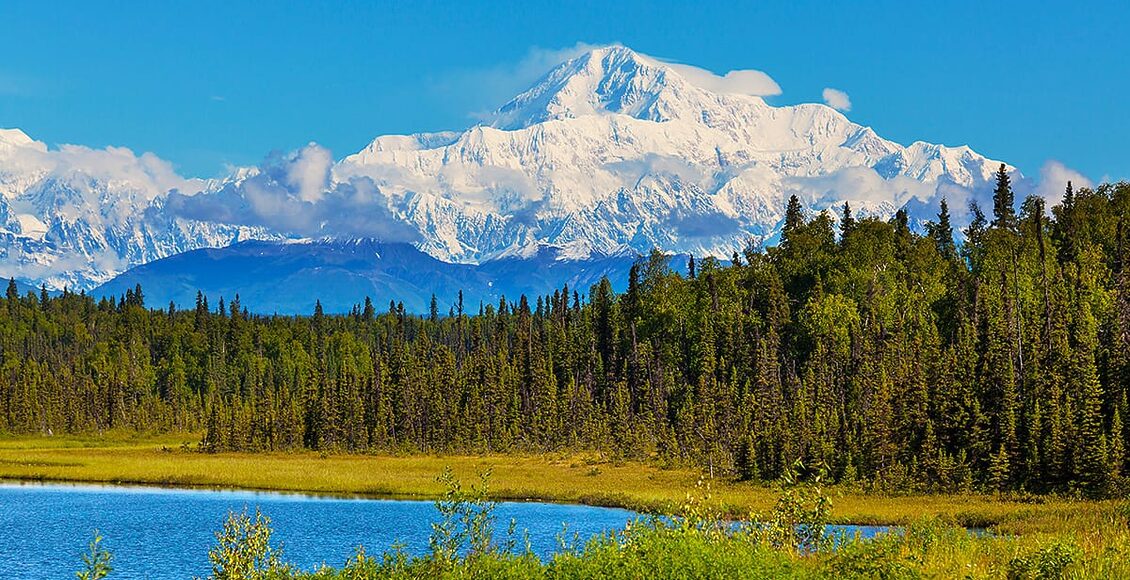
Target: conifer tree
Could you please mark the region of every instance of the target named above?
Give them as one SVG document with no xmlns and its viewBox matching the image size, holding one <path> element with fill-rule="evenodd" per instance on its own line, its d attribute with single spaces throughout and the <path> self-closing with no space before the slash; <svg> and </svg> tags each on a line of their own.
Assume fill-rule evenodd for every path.
<svg viewBox="0 0 1130 580">
<path fill-rule="evenodd" d="M 1014 194 L 1011 187 L 1010 179 L 1005 166 L 1002 162 L 996 176 L 996 184 L 993 196 L 993 209 L 994 219 L 991 225 L 996 228 L 1008 230 L 1016 230 L 1016 216 L 1014 206 Z"/>
<path fill-rule="evenodd" d="M 782 240 L 783 242 L 804 223 L 804 212 L 798 197 L 794 193 L 789 199 L 785 214 L 785 219 L 782 231 Z"/>
<path fill-rule="evenodd" d="M 951 222 L 951 218 L 946 199 L 942 198 L 940 202 L 940 209 L 937 215 L 937 222 L 931 222 L 927 224 L 927 232 L 937 251 L 944 259 L 948 260 L 957 259 L 957 254 L 953 228 Z"/>
<path fill-rule="evenodd" d="M 856 221 L 852 213 L 852 211 L 848 202 L 843 203 L 840 224 L 841 237 L 845 237 L 856 227 Z"/>
</svg>

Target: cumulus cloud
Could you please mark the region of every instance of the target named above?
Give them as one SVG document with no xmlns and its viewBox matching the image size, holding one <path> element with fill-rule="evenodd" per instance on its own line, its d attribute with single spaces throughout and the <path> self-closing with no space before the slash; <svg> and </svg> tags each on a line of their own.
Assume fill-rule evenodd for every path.
<svg viewBox="0 0 1130 580">
<path fill-rule="evenodd" d="M 330 179 L 334 160 L 328 149 L 312 143 L 300 150 L 286 155 L 274 155 L 265 160 L 257 169 L 244 172 L 243 178 L 228 184 L 218 190 L 191 196 L 176 194 L 169 195 L 168 207 L 175 215 L 188 219 L 244 226 L 261 226 L 290 236 L 313 237 L 373 237 L 389 242 L 412 242 L 419 238 L 418 232 L 397 219 L 390 200 L 369 177 L 353 176 L 338 180 Z"/>
<path fill-rule="evenodd" d="M 1072 183 L 1073 188 L 1077 190 L 1084 187 L 1090 188 L 1094 186 L 1093 182 L 1081 173 L 1068 167 L 1059 161 L 1049 160 L 1041 167 L 1038 181 L 1032 192 L 1046 199 L 1049 205 L 1061 203 L 1068 180 Z"/>
<path fill-rule="evenodd" d="M 709 70 L 694 66 L 680 63 L 667 61 L 661 58 L 649 57 L 674 71 L 693 85 L 706 90 L 717 93 L 750 95 L 759 97 L 781 95 L 781 88 L 768 74 L 762 71 L 753 69 L 744 69 L 732 70 L 723 75 L 719 75 Z"/>
<path fill-rule="evenodd" d="M 650 176 L 658 176 L 671 178 L 684 183 L 706 185 L 710 175 L 703 167 L 680 157 L 647 153 L 642 158 L 617 161 L 609 163 L 604 166 L 606 170 L 622 179 L 638 182 Z"/>
<path fill-rule="evenodd" d="M 322 199 L 329 180 L 330 170 L 333 164 L 333 157 L 329 150 L 315 143 L 311 143 L 292 156 L 286 171 L 286 180 L 301 201 L 316 202 Z"/>
<path fill-rule="evenodd" d="M 781 181 L 785 197 L 795 194 L 811 208 L 817 210 L 825 209 L 843 200 L 847 200 L 857 207 L 864 206 L 896 208 L 913 198 L 924 200 L 933 197 L 938 187 L 937 183 L 919 181 L 901 174 L 887 180 L 870 167 L 859 166 L 844 168 L 828 174 L 806 177 L 786 177 Z"/>
<path fill-rule="evenodd" d="M 169 162 L 148 151 L 137 156 L 130 148 L 112 146 L 101 149 L 65 144 L 56 149 L 50 149 L 42 142 L 31 140 L 23 133 L 16 130 L 7 130 L 5 139 L 0 140 L 0 156 L 5 167 L 13 174 L 31 174 L 65 182 L 92 180 L 109 184 L 114 189 L 135 193 L 151 200 L 173 189 L 186 193 L 196 193 L 202 189 L 203 181 L 181 177 Z"/>
<path fill-rule="evenodd" d="M 840 111 L 850 111 L 852 106 L 849 96 L 846 92 L 829 87 L 823 89 L 822 97 L 825 103 L 829 106 Z"/>
</svg>

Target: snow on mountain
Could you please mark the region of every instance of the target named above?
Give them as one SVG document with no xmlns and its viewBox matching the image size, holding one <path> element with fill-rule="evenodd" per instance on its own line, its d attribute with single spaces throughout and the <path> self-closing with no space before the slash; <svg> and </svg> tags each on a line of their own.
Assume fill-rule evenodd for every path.
<svg viewBox="0 0 1130 580">
<path fill-rule="evenodd" d="M 408 242 L 441 261 L 469 263 L 537 255 L 541 247 L 552 246 L 561 260 L 625 251 L 645 253 L 656 247 L 668 252 L 728 256 L 751 240 L 771 242 L 781 223 L 788 196 L 796 193 L 810 211 L 837 207 L 847 200 L 861 214 L 888 217 L 901 207 L 911 208 L 915 221 L 930 217 L 944 195 L 959 216 L 969 196 L 985 195 L 999 164 L 965 148 L 920 143 L 905 146 L 889 141 L 822 104 L 773 107 L 757 96 L 711 91 L 679 69 L 618 45 L 596 49 L 563 63 L 481 123 L 464 131 L 378 137 L 364 149 L 335 163 L 327 150 L 313 144 L 291 155 L 212 181 L 183 179 L 157 157 L 116 148 L 97 150 L 69 145 L 54 151 L 17 130 L 0 130 L 0 276 L 14 276 L 56 288 L 66 284 L 86 289 L 136 265 L 196 248 L 220 246 L 248 238 L 376 237 L 389 242 Z"/>
<path fill-rule="evenodd" d="M 671 67 L 620 46 L 599 48 L 558 66 L 484 122 L 461 133 L 381 137 L 334 167 L 335 180 L 369 177 L 390 199 L 391 210 L 421 233 L 420 248 L 444 260 L 476 262 L 543 242 L 561 247 L 575 257 L 592 250 L 628 246 L 644 253 L 654 246 L 668 251 L 727 256 L 750 239 L 767 240 L 779 227 L 788 196 L 797 193 L 811 210 L 821 210 L 847 201 L 865 214 L 888 216 L 912 198 L 935 201 L 942 195 L 961 197 L 986 188 L 999 164 L 967 149 L 920 143 L 905 147 L 882 138 L 832 108 L 817 104 L 774 107 L 751 95 L 714 93 L 690 83 Z"/>
<path fill-rule="evenodd" d="M 243 238 L 268 236 L 266 232 L 237 225 L 196 222 L 181 219 L 164 211 L 164 199 L 169 191 L 199 192 L 204 183 L 179 177 L 167 163 L 148 153 L 138 156 L 123 148 L 92 149 L 68 145 L 54 151 L 18 130 L 0 130 L 0 275 L 46 285 L 52 289 L 93 287 L 130 267 L 198 247 L 224 245 Z"/>
</svg>

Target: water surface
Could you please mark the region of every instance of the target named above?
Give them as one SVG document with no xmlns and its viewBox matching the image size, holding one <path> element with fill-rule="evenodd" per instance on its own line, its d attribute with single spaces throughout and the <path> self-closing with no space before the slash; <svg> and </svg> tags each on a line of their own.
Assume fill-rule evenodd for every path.
<svg viewBox="0 0 1130 580">
<path fill-rule="evenodd" d="M 103 545 L 114 554 L 112 580 L 143 579 L 159 580 L 204 577 L 211 571 L 206 555 L 229 512 L 259 509 L 272 520 L 274 544 L 282 543 L 284 560 L 308 570 L 324 563 L 338 568 L 353 554 L 358 545 L 374 556 L 398 543 L 410 556 L 426 553 L 432 523 L 439 517 L 431 501 L 367 499 L 270 492 L 205 490 L 150 487 L 0 482 L 0 569 L 5 580 L 72 579 L 95 529 L 104 537 Z M 618 529 L 641 515 L 628 510 L 564 504 L 503 502 L 496 507 L 496 542 L 504 542 L 511 518 L 518 524 L 517 545 L 521 549 L 527 536 L 533 551 L 544 559 L 558 549 L 563 526 L 567 526 L 570 541 L 576 535 L 582 541 L 609 530 Z M 889 529 L 881 526 L 829 526 L 828 532 L 872 537 Z"/>
<path fill-rule="evenodd" d="M 211 572 L 206 555 L 229 512 L 259 507 L 272 521 L 273 539 L 283 544 L 284 559 L 307 570 L 322 563 L 340 567 L 360 544 L 371 554 L 378 554 L 399 541 L 409 554 L 425 553 L 432 523 L 439 517 L 432 502 L 346 498 L 268 492 L 195 490 L 149 487 L 52 484 L 0 483 L 0 569 L 5 580 L 72 579 L 95 528 L 104 536 L 104 546 L 114 553 L 113 572 L 109 579 L 162 579 L 202 577 Z M 608 530 L 620 528 L 639 514 L 627 510 L 562 504 L 500 502 L 497 507 L 496 541 L 504 540 L 511 517 L 527 532 L 533 552 L 545 556 L 555 551 L 563 524 L 584 539 Z"/>
</svg>

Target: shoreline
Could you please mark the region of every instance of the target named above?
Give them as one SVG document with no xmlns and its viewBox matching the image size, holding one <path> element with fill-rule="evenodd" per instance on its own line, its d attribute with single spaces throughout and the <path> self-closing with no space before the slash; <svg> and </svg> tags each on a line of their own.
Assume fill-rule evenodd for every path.
<svg viewBox="0 0 1130 580">
<path fill-rule="evenodd" d="M 299 496 L 312 499 L 382 501 L 404 501 L 424 503 L 432 503 L 439 498 L 440 494 L 420 494 L 406 493 L 382 494 L 342 491 L 314 491 L 298 489 L 244 487 L 209 484 L 190 484 L 174 482 L 158 482 L 142 480 L 98 480 L 55 478 L 16 478 L 0 476 L 0 487 L 21 487 L 26 486 L 90 488 L 129 490 L 148 490 L 198 492 L 271 494 L 285 496 Z M 634 509 L 618 504 L 600 504 L 530 496 L 500 496 L 492 493 L 488 498 L 495 503 L 522 504 L 538 504 L 587 507 L 634 512 L 641 516 L 662 515 L 656 512 Z M 873 524 L 836 524 L 868 526 Z"/>
<path fill-rule="evenodd" d="M 434 479 L 447 467 L 466 485 L 477 483 L 479 474 L 491 470 L 489 499 L 502 502 L 532 502 L 623 509 L 646 515 L 678 512 L 688 493 L 707 494 L 725 517 L 752 519 L 771 510 L 780 491 L 774 486 L 714 479 L 704 491 L 694 489 L 702 474 L 692 469 L 667 469 L 644 463 L 613 461 L 586 454 L 434 455 L 383 455 L 323 454 L 305 451 L 262 453 L 206 453 L 177 449 L 192 433 L 160 436 L 109 434 L 97 437 L 67 436 L 0 436 L 0 481 L 48 484 L 84 484 L 296 494 L 331 498 L 430 501 L 439 497 L 444 489 Z M 1082 513 L 1109 506 L 1113 500 L 1096 501 L 1047 496 L 991 496 L 980 494 L 875 493 L 845 486 L 829 486 L 823 490 L 834 501 L 830 522 L 837 525 L 902 526 L 929 517 L 957 527 L 990 529 L 1003 533 L 1024 533 L 1054 530 Z"/>
</svg>

